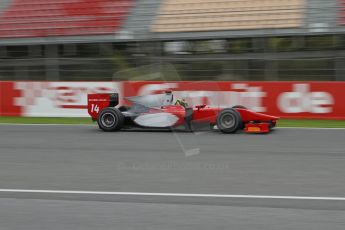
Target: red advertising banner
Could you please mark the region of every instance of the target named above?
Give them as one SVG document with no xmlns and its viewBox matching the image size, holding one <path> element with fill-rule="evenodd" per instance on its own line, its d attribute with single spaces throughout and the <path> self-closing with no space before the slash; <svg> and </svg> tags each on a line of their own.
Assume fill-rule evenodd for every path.
<svg viewBox="0 0 345 230">
<path fill-rule="evenodd" d="M 88 116 L 86 108 L 86 98 L 88 93 L 95 93 L 118 92 L 122 99 L 126 97 L 159 93 L 168 90 L 173 90 L 175 99 L 185 98 L 190 105 L 206 104 L 223 107 L 230 107 L 236 105 L 243 105 L 253 110 L 286 118 L 344 119 L 345 121 L 345 82 L 194 82 L 190 81 L 178 82 L 162 82 L 147 81 L 143 82 L 0 82 L 0 116 L 28 116 L 51 117 L 84 117 Z M 125 100 L 121 100 L 122 104 L 129 103 Z"/>
<path fill-rule="evenodd" d="M 168 89 L 173 90 L 175 97 L 184 97 L 191 105 L 201 104 L 218 105 L 224 107 L 236 105 L 243 105 L 258 112 L 262 112 L 286 118 L 304 118 L 327 119 L 345 119 L 345 82 L 125 82 L 123 87 L 125 96 L 129 96 L 149 94 L 160 92 Z"/>
<path fill-rule="evenodd" d="M 21 91 L 15 89 L 15 83 L 13 82 L 0 82 L 0 116 L 22 116 L 22 108 L 21 106 L 17 106 L 15 101 L 16 99 L 17 98 L 21 96 Z"/>
</svg>

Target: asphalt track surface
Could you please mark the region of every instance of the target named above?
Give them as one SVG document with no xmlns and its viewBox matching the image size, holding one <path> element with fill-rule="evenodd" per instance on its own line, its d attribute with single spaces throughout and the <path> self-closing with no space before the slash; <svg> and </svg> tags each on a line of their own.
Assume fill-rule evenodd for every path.
<svg viewBox="0 0 345 230">
<path fill-rule="evenodd" d="M 339 199 L 345 197 L 345 129 L 278 129 L 267 135 L 251 135 L 240 133 L 232 135 L 225 135 L 218 132 L 146 132 L 126 131 L 115 133 L 103 133 L 94 126 L 14 125 L 0 125 L 0 229 L 30 230 L 51 229 L 148 229 L 152 230 L 177 229 L 240 229 L 271 230 L 282 229 L 343 230 L 345 225 L 345 199 Z M 212 194 L 205 197 L 197 196 L 201 194 Z M 80 191 L 72 194 L 65 191 Z M 288 196 L 288 199 L 273 196 Z M 32 192 L 27 190 L 49 190 Z M 103 194 L 97 191 L 109 191 Z M 226 197 L 220 194 L 231 195 Z"/>
</svg>

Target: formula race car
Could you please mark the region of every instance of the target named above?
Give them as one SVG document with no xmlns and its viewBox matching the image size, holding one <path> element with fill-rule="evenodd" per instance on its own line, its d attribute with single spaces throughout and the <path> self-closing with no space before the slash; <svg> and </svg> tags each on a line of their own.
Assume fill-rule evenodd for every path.
<svg viewBox="0 0 345 230">
<path fill-rule="evenodd" d="M 243 129 L 248 133 L 267 133 L 276 126 L 276 123 L 279 118 L 277 117 L 255 112 L 248 109 L 243 106 L 236 106 L 229 108 L 212 107 L 204 104 L 191 107 L 183 100 L 177 100 L 174 104 L 174 98 L 171 91 L 160 94 L 132 97 L 125 98 L 131 102 L 132 106 L 124 106 L 116 107 L 119 103 L 119 96 L 117 93 L 103 94 L 88 94 L 88 112 L 94 121 L 97 121 L 99 128 L 105 131 L 117 131 L 126 128 L 137 127 L 149 129 L 173 129 L 181 126 L 190 131 L 193 131 L 196 124 L 207 124 L 211 127 L 217 127 L 222 133 L 234 133 L 239 130 Z"/>
</svg>

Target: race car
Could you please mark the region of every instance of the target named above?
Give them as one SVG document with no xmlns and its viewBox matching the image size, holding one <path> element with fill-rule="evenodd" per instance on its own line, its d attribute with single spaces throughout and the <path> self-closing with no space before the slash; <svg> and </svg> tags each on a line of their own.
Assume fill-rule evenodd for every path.
<svg viewBox="0 0 345 230">
<path fill-rule="evenodd" d="M 194 127 L 199 126 L 196 124 L 206 124 L 213 128 L 215 127 L 223 133 L 234 133 L 239 130 L 243 130 L 248 133 L 268 133 L 275 127 L 278 117 L 255 112 L 240 105 L 226 108 L 208 106 L 204 104 L 198 105 L 191 107 L 183 100 L 175 100 L 172 91 L 167 91 L 159 94 L 132 97 L 124 98 L 132 104 L 131 106 L 121 106 L 117 107 L 119 103 L 119 97 L 118 93 L 101 94 L 88 94 L 88 112 L 93 120 L 97 122 L 100 129 L 107 132 L 116 131 L 127 128 L 162 129 L 173 129 L 179 127 L 183 127 L 189 131 L 194 131 Z"/>
</svg>

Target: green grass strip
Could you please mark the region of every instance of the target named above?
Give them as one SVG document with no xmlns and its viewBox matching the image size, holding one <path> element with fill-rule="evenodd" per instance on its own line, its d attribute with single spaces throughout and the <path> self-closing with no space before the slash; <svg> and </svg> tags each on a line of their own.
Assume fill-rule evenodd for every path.
<svg viewBox="0 0 345 230">
<path fill-rule="evenodd" d="M 93 123 L 91 119 L 92 118 L 65 118 L 45 117 L 0 117 L 0 123 L 7 124 L 11 123 L 14 124 L 91 124 Z"/>
<path fill-rule="evenodd" d="M 280 127 L 302 127 L 321 128 L 345 128 L 345 120 L 327 120 L 301 119 L 296 120 L 294 119 L 282 119 L 278 121 L 277 126 Z"/>
</svg>

